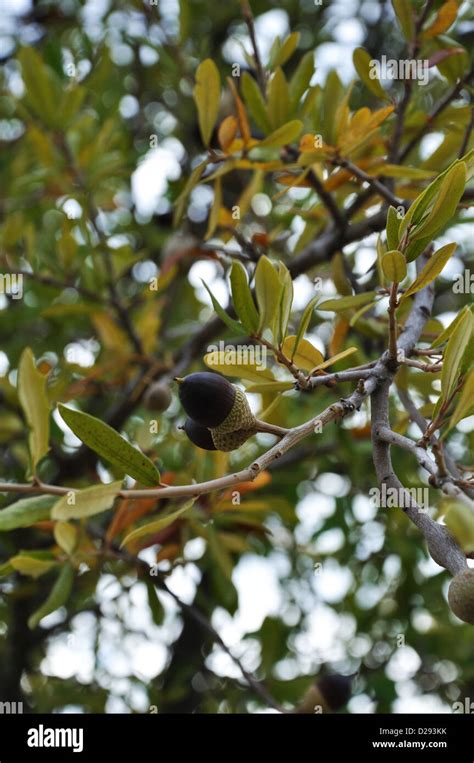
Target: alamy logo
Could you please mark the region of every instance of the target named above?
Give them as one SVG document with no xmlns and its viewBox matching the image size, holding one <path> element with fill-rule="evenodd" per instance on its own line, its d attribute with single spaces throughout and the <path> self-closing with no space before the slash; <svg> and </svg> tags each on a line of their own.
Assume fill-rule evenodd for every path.
<svg viewBox="0 0 474 763">
<path fill-rule="evenodd" d="M 8 273 L 6 274 L 0 274 L 0 294 L 10 295 L 13 299 L 22 299 L 23 295 L 23 274 Z"/>
<path fill-rule="evenodd" d="M 23 714 L 23 702 L 0 702 L 0 714 Z"/>
<path fill-rule="evenodd" d="M 416 502 L 420 511 L 426 513 L 430 504 L 430 499 L 429 488 L 425 487 L 398 488 L 394 487 L 387 487 L 386 483 L 382 483 L 381 489 L 377 487 L 369 489 L 369 496 L 374 506 L 378 508 L 399 508 L 403 509 L 411 507 Z"/>
<path fill-rule="evenodd" d="M 371 79 L 394 80 L 418 80 L 422 86 L 429 83 L 429 59 L 405 59 L 399 60 L 393 59 L 389 59 L 383 54 L 380 61 L 374 59 L 370 61 L 369 75 Z"/>
<path fill-rule="evenodd" d="M 216 365 L 254 365 L 258 371 L 266 370 L 267 365 L 267 356 L 266 347 L 258 345 L 226 345 L 222 339 L 219 344 L 209 345 L 207 349 L 207 354 L 206 362 L 209 366 Z"/>
<path fill-rule="evenodd" d="M 83 741 L 84 729 L 46 728 L 41 724 L 38 728 L 29 728 L 27 743 L 29 747 L 45 747 L 72 748 L 73 752 L 83 752 Z"/>
</svg>

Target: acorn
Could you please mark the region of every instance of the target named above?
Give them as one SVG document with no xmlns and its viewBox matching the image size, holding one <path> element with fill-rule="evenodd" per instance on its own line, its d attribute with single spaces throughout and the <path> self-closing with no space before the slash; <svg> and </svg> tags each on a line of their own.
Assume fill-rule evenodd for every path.
<svg viewBox="0 0 474 763">
<path fill-rule="evenodd" d="M 467 568 L 455 575 L 450 584 L 448 591 L 448 600 L 450 608 L 455 615 L 465 622 L 474 625 L 474 569 Z"/>
<path fill-rule="evenodd" d="M 164 382 L 155 382 L 149 386 L 144 396 L 144 405 L 148 410 L 158 412 L 164 412 L 170 406 L 172 399 L 172 395 L 169 386 Z"/>
<path fill-rule="evenodd" d="M 293 711 L 300 714 L 312 714 L 316 712 L 330 713 L 335 712 L 346 705 L 351 696 L 352 682 L 351 677 L 338 674 L 323 676 L 308 689 L 301 702 Z"/>
<path fill-rule="evenodd" d="M 217 434 L 224 434 L 238 430 L 249 430 L 255 428 L 255 418 L 250 409 L 246 396 L 240 389 L 218 374 L 209 372 L 196 372 L 182 379 L 176 379 L 179 384 L 179 396 L 184 409 L 190 418 L 200 425 L 212 430 L 217 430 Z"/>
<path fill-rule="evenodd" d="M 192 443 L 201 448 L 207 450 L 216 450 L 216 447 L 213 441 L 212 435 L 209 429 L 200 425 L 190 418 L 187 418 L 185 423 L 183 429 Z"/>
</svg>

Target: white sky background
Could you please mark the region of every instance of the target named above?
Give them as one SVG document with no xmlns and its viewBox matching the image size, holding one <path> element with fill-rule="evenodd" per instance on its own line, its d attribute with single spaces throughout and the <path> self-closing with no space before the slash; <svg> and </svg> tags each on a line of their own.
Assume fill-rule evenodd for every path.
<svg viewBox="0 0 474 763">
<path fill-rule="evenodd" d="M 106 708 L 110 712 L 126 712 L 125 695 L 137 711 L 148 711 L 145 693 L 126 678 L 130 670 L 142 680 L 150 680 L 163 669 L 167 660 L 167 647 L 177 635 L 176 605 L 165 597 L 167 613 L 165 625 L 159 629 L 151 623 L 143 585 L 135 585 L 129 597 L 120 594 L 120 586 L 109 576 L 104 576 L 100 584 L 99 599 L 109 619 L 104 620 L 99 662 L 102 667 L 98 681 L 113 692 Z M 357 584 L 350 573 L 330 559 L 324 563 L 322 575 L 314 577 L 314 590 L 310 596 L 302 594 L 302 609 L 307 611 L 306 629 L 297 638 L 298 666 L 290 661 L 277 667 L 279 677 L 290 679 L 302 671 L 317 673 L 318 665 L 330 662 L 343 672 L 351 672 L 346 653 L 359 658 L 370 645 L 354 638 L 355 623 L 351 616 L 338 616 L 330 606 L 341 601 L 352 586 Z M 213 623 L 227 643 L 251 670 L 255 665 L 255 648 L 242 646 L 242 636 L 260 627 L 264 619 L 286 611 L 283 591 L 279 583 L 279 574 L 284 574 L 285 556 L 276 550 L 268 559 L 247 553 L 234 570 L 234 581 L 239 594 L 239 610 L 233 618 L 223 610 L 216 611 Z M 132 195 L 140 216 L 145 220 L 162 207 L 168 179 L 179 178 L 181 159 L 185 148 L 171 136 L 146 154 L 131 177 Z M 332 0 L 327 25 L 335 41 L 322 44 L 318 49 L 315 82 L 324 82 L 330 69 L 335 68 L 345 85 L 353 78 L 352 50 L 363 42 L 364 31 L 361 21 L 352 17 L 354 5 L 350 0 Z M 80 681 L 89 681 L 94 669 L 92 651 L 95 621 L 91 615 L 80 615 L 74 619 L 73 635 L 54 638 L 43 665 L 44 674 L 66 678 L 74 675 Z M 347 486 L 337 474 L 317 480 L 295 508 L 298 518 L 297 541 L 305 544 L 335 509 L 335 497 L 346 494 Z M 419 656 L 408 646 L 404 650 L 398 650 L 387 665 L 386 672 L 397 684 L 399 698 L 395 704 L 395 712 L 438 712 L 449 709 L 436 698 L 418 696 L 412 677 L 420 665 Z M 379 550 L 384 543 L 384 529 L 376 520 L 376 511 L 367 499 L 359 496 L 354 503 L 355 520 L 363 526 L 363 539 L 359 551 L 362 559 Z M 283 38 L 289 31 L 286 11 L 275 8 L 256 18 L 257 37 L 264 61 L 276 34 Z M 195 263 L 189 276 L 204 304 L 210 303 L 199 281 L 203 277 L 219 298 L 225 300 L 227 291 L 213 263 Z M 197 568 L 190 562 L 182 569 L 177 570 L 170 576 L 170 588 L 186 600 L 191 602 L 199 577 Z M 0 0 L 0 32 L 8 33 L 16 13 L 23 13 L 31 7 L 30 0 Z M 333 530 L 319 535 L 314 551 L 330 554 L 344 543 L 343 530 Z M 377 587 L 366 584 L 358 592 L 358 599 L 372 608 L 385 596 L 391 573 L 387 571 L 387 586 Z M 239 676 L 239 672 L 226 655 L 217 650 L 208 661 L 217 674 Z M 92 28 L 107 5 L 106 0 L 89 0 L 84 9 L 84 21 Z M 306 276 L 296 280 L 295 307 L 302 308 L 312 295 L 312 288 Z M 224 53 L 229 63 L 246 64 L 237 40 L 225 42 Z M 374 705 L 370 697 L 360 694 L 352 699 L 349 706 L 351 712 L 374 712 Z M 357 268 L 362 274 L 373 262 L 373 240 L 358 253 Z M 176 0 L 167 0 L 160 6 L 171 24 L 176 22 L 178 7 Z M 114 620 L 118 613 L 138 633 L 121 640 L 119 626 Z M 380 3 L 367 0 L 363 6 L 363 14 L 367 20 L 378 17 Z M 196 211 L 211 202 L 210 192 L 197 189 L 195 193 Z M 123 117 L 134 115 L 134 98 L 129 96 L 120 104 Z M 162 133 L 172 133 L 174 120 L 171 116 L 159 125 Z M 430 136 L 423 145 L 428 155 L 434 148 L 437 136 Z M 441 571 L 435 564 L 426 563 L 423 573 L 432 575 Z M 62 616 L 56 612 L 44 621 L 45 626 L 57 621 Z M 459 265 L 454 260 L 445 276 L 451 278 Z M 420 613 L 420 630 L 427 626 L 428 614 Z M 244 34 L 240 39 L 250 51 L 248 37 Z M 110 687 L 108 673 L 115 677 Z M 268 204 L 267 196 L 261 202 Z"/>
</svg>

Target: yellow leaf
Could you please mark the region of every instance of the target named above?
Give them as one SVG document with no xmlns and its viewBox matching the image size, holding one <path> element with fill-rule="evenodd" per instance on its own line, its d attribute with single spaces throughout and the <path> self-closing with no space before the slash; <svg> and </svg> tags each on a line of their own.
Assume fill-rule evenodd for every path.
<svg viewBox="0 0 474 763">
<path fill-rule="evenodd" d="M 196 84 L 193 90 L 193 96 L 197 106 L 199 127 L 204 145 L 208 146 L 212 135 L 213 129 L 217 119 L 220 102 L 220 76 L 216 65 L 211 59 L 207 59 L 198 66 L 196 73 Z"/>
<path fill-rule="evenodd" d="M 53 559 L 46 559 L 33 556 L 34 552 L 29 553 L 25 552 L 21 552 L 9 560 L 14 569 L 24 575 L 29 575 L 36 578 L 44 574 L 57 565 L 57 562 Z"/>
<path fill-rule="evenodd" d="M 300 120 L 293 120 L 283 125 L 274 131 L 258 144 L 258 148 L 276 147 L 280 147 L 284 145 L 290 144 L 296 141 L 301 132 L 303 124 Z"/>
<path fill-rule="evenodd" d="M 55 523 L 54 530 L 54 535 L 56 542 L 68 555 L 72 554 L 76 547 L 78 538 L 77 528 L 72 524 L 67 522 L 59 521 Z"/>
<path fill-rule="evenodd" d="M 448 30 L 451 25 L 453 24 L 457 17 L 458 9 L 458 3 L 454 0 L 448 0 L 440 8 L 434 21 L 430 27 L 425 32 L 423 36 L 426 38 L 432 38 Z"/>
<path fill-rule="evenodd" d="M 263 356 L 262 363 L 253 362 L 249 360 L 245 356 L 248 352 L 248 348 L 229 346 L 227 350 L 221 351 L 213 351 L 206 354 L 203 358 L 206 365 L 213 370 L 228 376 L 244 379 L 254 382 L 260 382 L 264 380 L 273 381 L 274 377 L 271 371 L 264 366 L 265 357 Z M 255 351 L 263 351 L 263 348 L 256 347 Z M 243 351 L 245 355 L 241 355 Z"/>
<path fill-rule="evenodd" d="M 122 486 L 122 481 L 118 481 L 105 485 L 102 484 L 76 491 L 67 493 L 59 498 L 52 509 L 51 518 L 58 520 L 67 520 L 75 518 L 82 518 L 92 516 L 111 508 Z"/>
<path fill-rule="evenodd" d="M 143 536 L 156 533 L 168 526 L 178 518 L 194 504 L 196 498 L 192 498 L 184 503 L 179 509 L 175 511 L 136 529 L 127 535 L 121 544 L 121 548 L 128 544 L 131 541 L 143 537 Z"/>
<path fill-rule="evenodd" d="M 325 361 L 321 352 L 311 344 L 309 340 L 300 337 L 298 344 L 297 349 L 293 356 L 293 361 L 298 368 L 309 371 L 319 364 Z M 285 338 L 282 347 L 282 351 L 286 357 L 291 358 L 295 344 L 297 339 L 296 335 L 290 335 Z"/>
<path fill-rule="evenodd" d="M 92 315 L 91 320 L 95 327 L 99 336 L 102 345 L 109 351 L 122 357 L 129 354 L 131 349 L 128 337 L 124 332 L 106 312 L 97 312 Z"/>
<path fill-rule="evenodd" d="M 248 120 L 246 109 L 239 95 L 235 85 L 231 77 L 228 77 L 227 80 L 236 104 L 237 118 L 242 139 L 245 146 L 247 146 L 251 140 L 251 132 Z"/>
<path fill-rule="evenodd" d="M 218 140 L 221 147 L 224 152 L 227 152 L 233 142 L 238 130 L 238 123 L 236 118 L 232 115 L 226 117 L 220 125 L 218 131 Z"/>
<path fill-rule="evenodd" d="M 317 371 L 333 365 L 337 362 L 350 355 L 357 351 L 357 347 L 353 347 L 345 350 L 329 358 L 323 362 L 311 369 L 311 375 Z"/>
<path fill-rule="evenodd" d="M 445 516 L 445 522 L 447 526 L 466 553 L 471 553 L 474 549 L 474 509 L 463 503 L 453 500 L 445 503 L 449 507 Z"/>
<path fill-rule="evenodd" d="M 49 419 L 50 407 L 46 389 L 47 377 L 37 370 L 33 353 L 30 348 L 26 348 L 23 352 L 19 362 L 18 375 L 18 392 L 20 403 L 23 409 L 30 432 L 29 437 L 29 446 L 31 461 L 31 474 L 35 473 L 37 464 L 49 450 Z"/>
</svg>

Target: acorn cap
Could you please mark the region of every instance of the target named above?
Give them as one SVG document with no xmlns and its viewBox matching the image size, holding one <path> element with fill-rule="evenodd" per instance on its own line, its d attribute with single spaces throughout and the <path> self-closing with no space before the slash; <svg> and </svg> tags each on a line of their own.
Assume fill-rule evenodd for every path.
<svg viewBox="0 0 474 763">
<path fill-rule="evenodd" d="M 218 374 L 209 372 L 197 372 L 189 375 L 182 380 L 176 379 L 179 383 L 179 397 L 184 409 L 190 418 L 194 420 L 199 425 L 210 428 L 216 427 L 222 424 L 230 413 L 235 399 L 237 388 L 226 379 Z"/>
<path fill-rule="evenodd" d="M 241 429 L 229 432 L 221 432 L 216 429 L 210 430 L 215 449 L 227 452 L 234 450 L 241 446 L 246 440 L 253 436 L 257 432 L 256 428 L 251 428 L 247 429 Z"/>
<path fill-rule="evenodd" d="M 448 591 L 448 601 L 451 609 L 455 615 L 465 622 L 474 625 L 474 569 L 468 568 L 458 573 L 451 581 Z"/>
<path fill-rule="evenodd" d="M 235 393 L 234 401 L 231 409 L 229 413 L 222 423 L 217 426 L 211 428 L 214 433 L 224 434 L 243 429 L 253 429 L 256 427 L 255 418 L 251 410 L 245 394 L 240 388 L 230 385 L 234 387 Z"/>
<path fill-rule="evenodd" d="M 183 428 L 189 439 L 192 443 L 201 448 L 207 450 L 215 451 L 216 449 L 210 430 L 198 424 L 190 418 L 187 418 Z"/>
</svg>

